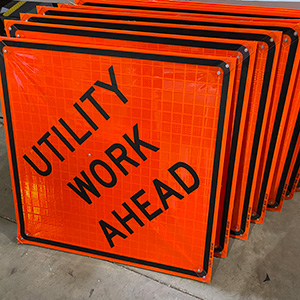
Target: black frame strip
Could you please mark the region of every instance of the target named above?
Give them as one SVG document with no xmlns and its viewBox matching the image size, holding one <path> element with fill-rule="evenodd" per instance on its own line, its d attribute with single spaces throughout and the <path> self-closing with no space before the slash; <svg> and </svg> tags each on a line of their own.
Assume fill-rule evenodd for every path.
<svg viewBox="0 0 300 300">
<path fill-rule="evenodd" d="M 230 68 L 226 68 L 227 63 L 221 60 L 202 59 L 177 56 L 150 54 L 135 52 L 76 47 L 63 46 L 59 45 L 22 42 L 19 40 L 2 40 L 0 51 L 0 68 L 7 124 L 8 136 L 10 145 L 12 166 L 17 199 L 20 230 L 21 237 L 25 240 L 29 241 L 63 248 L 101 256 L 152 267 L 197 277 L 202 277 L 206 276 L 209 266 L 211 239 L 215 209 L 215 198 L 219 173 L 219 166 L 222 143 L 223 130 L 227 101 L 228 91 L 230 79 Z M 205 253 L 203 265 L 203 271 L 199 273 L 193 271 L 166 265 L 114 254 L 76 246 L 26 235 L 24 221 L 17 160 L 9 98 L 9 94 L 5 66 L 5 56 L 2 49 L 6 46 L 11 47 L 68 52 L 96 55 L 119 57 L 125 57 L 135 59 L 139 59 L 180 63 L 195 65 L 215 66 L 223 69 L 223 82 L 221 94 L 219 115 L 213 172 L 209 210 L 208 214 L 207 233 L 205 247 Z"/>
<path fill-rule="evenodd" d="M 268 204 L 269 209 L 270 208 L 277 208 L 282 200 L 282 196 L 285 191 L 286 187 L 285 186 L 286 181 L 293 156 L 294 152 L 300 132 L 300 111 L 299 109 L 296 122 L 291 141 L 289 147 L 288 153 L 285 162 L 283 172 L 281 176 L 280 183 L 277 192 L 275 202 L 272 204 Z"/>
<path fill-rule="evenodd" d="M 297 175 L 300 167 L 300 152 L 299 150 L 295 164 L 293 168 L 290 180 L 287 188 L 287 192 L 286 195 L 289 196 L 292 190 L 294 185 L 296 182 Z"/>
</svg>

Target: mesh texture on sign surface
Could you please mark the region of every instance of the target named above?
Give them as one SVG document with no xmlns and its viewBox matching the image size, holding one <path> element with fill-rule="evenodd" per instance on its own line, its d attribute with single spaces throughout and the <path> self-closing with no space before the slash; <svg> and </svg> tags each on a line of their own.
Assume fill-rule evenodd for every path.
<svg viewBox="0 0 300 300">
<path fill-rule="evenodd" d="M 207 55 L 226 56 L 230 56 L 239 57 L 235 78 L 234 94 L 229 123 L 229 129 L 226 150 L 225 164 L 223 178 L 221 200 L 225 195 L 225 190 L 228 166 L 233 166 L 238 165 L 241 153 L 241 147 L 238 143 L 243 137 L 248 106 L 249 96 L 253 94 L 252 82 L 256 53 L 256 43 L 251 41 L 247 41 L 208 38 L 189 36 L 166 35 L 154 33 L 126 31 L 114 31 L 103 29 L 82 28 L 58 25 L 54 25 L 17 21 L 7 21 L 5 25 L 8 34 L 14 37 L 18 36 L 23 38 L 46 39 L 58 41 L 63 41 L 76 42 L 80 39 L 81 43 L 104 45 L 112 47 L 120 47 L 119 38 L 123 41 L 122 46 L 129 47 L 143 48 L 150 50 L 169 51 Z M 223 218 L 219 218 L 215 246 L 219 256 L 226 257 L 228 248 L 229 232 L 231 215 L 229 212 L 227 220 L 223 223 Z M 258 66 L 256 61 L 257 74 L 263 73 L 265 68 L 264 65 Z M 207 28 L 203 28 L 203 35 L 207 36 L 210 32 Z M 233 139 L 233 145 L 231 150 L 231 142 Z M 200 27 L 198 31 L 200 34 Z"/>
<path fill-rule="evenodd" d="M 195 24 L 199 23 L 207 26 L 212 29 L 216 26 L 222 26 L 222 31 L 215 31 L 216 37 L 225 37 L 235 39 L 238 37 L 251 40 L 258 40 L 260 49 L 258 52 L 254 78 L 258 78 L 253 83 L 251 97 L 251 113 L 246 124 L 246 132 L 250 132 L 244 151 L 247 151 L 247 157 L 251 157 L 251 146 L 253 142 L 257 117 L 257 113 L 263 114 L 265 109 L 264 105 L 266 104 L 266 111 L 270 103 L 280 47 L 281 32 L 275 32 L 253 29 L 244 29 L 242 24 L 240 28 L 231 28 L 232 24 L 220 22 L 218 19 L 214 20 L 210 20 L 197 18 L 197 22 L 191 21 L 187 23 Z M 111 13 L 101 13 L 101 17 L 105 14 L 105 20 L 55 16 L 39 15 L 22 15 L 22 20 L 34 22 L 60 24 L 76 26 L 84 26 L 96 28 L 100 27 L 127 30 L 141 30 L 160 33 L 164 32 L 168 33 L 172 32 L 178 34 L 200 35 L 203 31 L 197 26 L 182 25 L 176 23 L 185 23 L 185 21 L 180 21 L 176 16 L 172 19 L 150 18 L 145 17 L 141 19 L 151 22 L 147 27 L 144 23 L 133 22 L 131 25 L 128 21 L 122 21 L 114 20 L 119 18 L 120 14 L 125 18 L 129 18 L 127 13 L 119 13 L 118 16 Z M 233 182 L 232 188 L 226 189 L 226 200 L 220 209 L 223 209 L 222 218 L 222 224 L 223 232 L 229 229 L 227 227 L 231 220 L 231 214 L 233 207 L 229 205 L 236 199 L 235 194 L 235 188 L 241 186 L 241 183 L 235 184 L 236 180 L 243 182 L 246 190 L 247 178 L 247 173 L 244 178 L 238 177 L 238 170 L 231 164 L 231 176 L 228 177 L 229 182 Z M 244 205 L 245 201 L 245 195 L 249 196 L 244 190 L 239 205 L 235 207 L 233 214 L 239 217 L 233 219 L 235 222 L 233 229 L 236 236 L 240 238 L 247 237 L 247 231 L 250 221 L 251 211 L 249 201 Z M 42 7 L 38 9 L 40 13 L 43 13 L 44 9 Z M 155 21 L 163 21 L 163 24 L 153 23 Z M 168 24 L 175 21 L 174 25 Z M 228 186 L 224 181 L 223 186 Z M 112 20 L 106 20 L 106 18 L 111 18 Z M 245 167 L 248 173 L 249 168 Z M 241 143 L 237 143 L 239 148 Z M 246 164 L 242 164 L 243 169 Z M 241 232 L 245 233 L 241 237 Z M 246 155 L 241 157 L 243 159 Z"/>
<path fill-rule="evenodd" d="M 221 15 L 223 19 L 228 19 L 254 22 L 265 21 L 267 26 L 271 24 L 281 25 L 285 33 L 284 40 L 288 41 L 292 39 L 292 44 L 285 55 L 282 50 L 280 61 L 284 69 L 278 72 L 278 76 L 275 85 L 274 97 L 272 102 L 270 115 L 266 117 L 268 124 L 266 131 L 262 131 L 261 138 L 256 155 L 253 151 L 253 157 L 256 156 L 255 170 L 249 172 L 247 194 L 250 194 L 250 200 L 244 201 L 249 203 L 249 207 L 244 207 L 243 213 L 248 219 L 251 212 L 251 203 L 254 202 L 253 209 L 252 221 L 258 223 L 263 223 L 269 196 L 272 191 L 277 190 L 276 179 L 278 184 L 278 174 L 275 167 L 280 156 L 279 153 L 283 147 L 287 153 L 289 143 L 282 142 L 286 133 L 280 128 L 286 128 L 287 116 L 291 102 L 298 99 L 292 97 L 294 83 L 299 63 L 298 36 L 300 32 L 297 26 L 298 11 L 277 9 L 264 9 L 264 14 L 261 13 L 261 9 L 257 7 L 251 8 L 240 6 L 217 5 L 193 3 L 187 4 L 183 10 L 181 6 L 182 2 L 163 1 L 159 3 L 145 1 L 141 1 L 137 7 L 136 2 L 132 1 L 121 2 L 117 1 L 82 1 L 77 4 L 89 4 L 99 8 L 109 10 L 132 9 L 133 13 L 139 11 L 144 11 L 157 13 L 169 14 L 176 13 L 178 18 L 180 13 L 188 13 L 191 15 L 206 15 L 210 14 Z M 53 12 L 47 14 L 68 15 L 67 11 Z M 243 234 L 241 231 L 233 232 L 235 234 L 240 234 L 243 239 L 247 238 L 247 234 Z M 46 13 L 47 9 L 41 9 L 40 12 Z M 60 10 L 64 10 L 66 6 L 62 5 Z M 275 196 L 271 195 L 271 202 Z M 79 15 L 79 9 L 78 11 L 74 15 Z M 290 74 L 285 74 L 286 70 Z M 279 74 L 284 74 L 284 78 Z M 282 47 L 283 50 L 287 48 Z"/>
<path fill-rule="evenodd" d="M 98 257 L 204 281 L 210 281 L 213 250 L 224 158 L 236 59 L 216 57 L 151 53 L 140 50 L 126 49 L 112 50 L 103 46 L 99 49 L 91 46 L 80 47 L 76 44 L 42 42 L 2 38 L 1 72 L 3 96 L 2 101 L 19 227 L 18 238 L 22 242 Z M 129 213 L 132 219 L 121 221 Z"/>
</svg>

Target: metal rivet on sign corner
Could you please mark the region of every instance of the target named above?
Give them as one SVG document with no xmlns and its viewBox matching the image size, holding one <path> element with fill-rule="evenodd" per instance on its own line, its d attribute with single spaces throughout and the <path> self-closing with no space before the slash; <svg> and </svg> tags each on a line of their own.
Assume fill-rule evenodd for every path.
<svg viewBox="0 0 300 300">
<path fill-rule="evenodd" d="M 25 22 L 28 22 L 28 19 L 26 19 Z"/>
<path fill-rule="evenodd" d="M 7 50 L 5 49 L 2 51 L 5 53 L 7 53 Z"/>
<path fill-rule="evenodd" d="M 259 218 L 257 218 L 256 221 L 259 221 Z"/>
<path fill-rule="evenodd" d="M 11 27 L 8 28 L 11 32 L 12 28 Z"/>
<path fill-rule="evenodd" d="M 198 273 L 199 272 L 202 270 L 198 269 Z"/>
<path fill-rule="evenodd" d="M 246 49 L 245 47 L 244 52 L 247 53 L 248 51 L 247 47 Z"/>
<path fill-rule="evenodd" d="M 15 36 L 18 38 L 21 36 L 18 34 Z"/>
<path fill-rule="evenodd" d="M 277 207 L 279 206 L 275 206 L 275 209 L 279 208 Z"/>
<path fill-rule="evenodd" d="M 23 237 L 21 237 L 21 240 L 23 240 Z"/>
<path fill-rule="evenodd" d="M 274 42 L 274 39 L 272 38 L 270 38 L 270 42 Z"/>
<path fill-rule="evenodd" d="M 27 236 L 30 234 L 26 233 L 26 237 Z"/>
<path fill-rule="evenodd" d="M 204 280 L 206 277 L 207 276 L 203 276 Z"/>
<path fill-rule="evenodd" d="M 242 234 L 239 235 L 242 236 Z"/>
<path fill-rule="evenodd" d="M 226 63 L 225 68 L 229 68 L 229 64 L 227 64 Z"/>
<path fill-rule="evenodd" d="M 284 40 L 285 43 L 289 41 L 288 40 L 286 37 Z"/>
<path fill-rule="evenodd" d="M 297 36 L 298 35 L 296 31 L 292 34 L 295 36 Z"/>
<path fill-rule="evenodd" d="M 264 49 L 264 45 L 263 46 L 262 44 L 261 49 Z"/>
<path fill-rule="evenodd" d="M 237 59 L 240 59 L 240 56 L 237 56 Z"/>
<path fill-rule="evenodd" d="M 217 71 L 217 75 L 220 75 L 222 73 L 219 71 Z"/>
<path fill-rule="evenodd" d="M 90 152 L 88 155 L 89 156 L 91 156 Z"/>
</svg>

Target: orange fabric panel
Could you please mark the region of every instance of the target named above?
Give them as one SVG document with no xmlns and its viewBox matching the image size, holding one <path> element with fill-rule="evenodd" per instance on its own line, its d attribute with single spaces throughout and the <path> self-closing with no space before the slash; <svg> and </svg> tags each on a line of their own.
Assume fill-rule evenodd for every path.
<svg viewBox="0 0 300 300">
<path fill-rule="evenodd" d="M 291 134 L 285 130 L 293 127 L 288 125 L 287 115 L 291 108 L 291 100 L 292 89 L 290 88 L 288 92 L 287 99 L 282 115 L 280 123 L 280 129 L 273 129 L 278 105 L 276 102 L 272 107 L 271 112 L 268 118 L 269 124 L 263 143 L 264 149 L 268 149 L 271 144 L 270 152 L 268 151 L 261 153 L 261 157 L 256 164 L 255 178 L 257 179 L 251 191 L 251 197 L 254 201 L 253 214 L 253 221 L 257 223 L 263 223 L 264 216 L 268 201 L 273 202 L 278 189 L 280 173 L 276 171 L 279 165 L 279 169 L 283 169 L 283 162 L 286 160 L 281 158 L 281 152 L 287 152 L 289 143 L 283 141 L 283 137 Z M 172 14 L 172 12 L 166 12 L 165 9 L 174 9 L 177 13 L 196 13 L 219 13 L 223 18 L 235 19 L 237 18 L 245 21 L 250 19 L 259 20 L 258 18 L 269 16 L 272 17 L 279 17 L 276 21 L 271 19 L 265 18 L 266 21 L 275 22 L 284 26 L 288 23 L 296 25 L 299 20 L 292 20 L 299 18 L 299 10 L 287 9 L 263 8 L 263 13 L 261 8 L 257 7 L 205 4 L 194 3 L 182 10 L 182 6 L 183 2 L 165 1 L 158 2 L 146 1 L 126 1 L 124 8 L 128 8 L 134 6 L 134 11 L 140 11 L 144 7 L 150 7 L 153 9 L 157 9 L 166 14 Z M 120 9 L 125 3 L 118 1 L 103 1 L 79 1 L 78 4 L 90 2 L 103 3 L 99 5 L 107 4 L 108 7 L 101 7 L 101 9 L 111 9 L 110 5 L 113 4 L 115 9 Z M 296 75 L 298 62 L 296 62 L 294 69 L 293 76 Z M 299 30 L 295 28 L 295 32 L 299 34 Z M 292 102 L 298 101 L 295 97 Z M 93 7 L 93 9 L 99 9 L 99 7 Z M 284 57 L 281 61 L 284 63 Z M 283 20 L 286 16 L 287 20 Z M 297 82 L 296 86 L 300 85 Z"/>
<path fill-rule="evenodd" d="M 262 80 L 258 80 L 253 83 L 253 89 L 254 93 L 252 97 L 253 101 L 251 105 L 252 112 L 250 122 L 255 122 L 248 125 L 255 128 L 258 110 L 262 95 Z M 268 98 L 261 101 L 266 102 L 268 108 L 272 94 L 272 88 L 274 81 L 279 52 L 279 47 L 276 47 L 274 54 L 274 59 L 272 67 L 272 74 L 270 80 L 267 82 L 269 86 L 268 92 L 266 96 Z M 40 20 L 44 20 L 45 22 L 55 20 L 57 22 L 62 22 L 65 24 L 68 22 L 76 22 L 78 26 L 82 22 L 91 22 L 91 20 L 82 18 L 72 18 L 56 16 L 54 20 L 52 16 L 43 15 L 38 18 Z M 251 209 L 247 212 L 245 217 L 243 206 L 244 202 L 244 195 L 240 202 L 240 206 L 235 206 L 236 211 L 233 211 L 233 215 L 238 215 L 237 221 L 240 227 L 242 220 L 249 227 L 249 219 L 251 215 Z M 265 57 L 259 68 L 255 68 L 256 73 L 255 78 L 263 78 L 265 74 L 258 71 L 262 66 L 266 66 L 266 58 L 269 52 L 269 48 L 265 40 L 259 45 L 260 51 Z M 270 40 L 274 39 L 276 46 L 281 39 L 281 32 L 269 32 Z M 246 188 L 247 181 L 247 177 L 244 178 L 238 177 L 239 170 L 235 169 L 235 173 L 233 176 L 233 183 L 237 180 L 244 181 Z M 107 20 L 105 17 L 105 23 L 125 24 L 121 26 L 126 26 L 130 23 L 127 21 Z M 248 129 L 246 130 L 251 132 L 246 145 L 253 145 L 254 130 Z M 22 15 L 22 20 L 26 21 L 36 19 L 33 15 Z M 245 147 L 245 151 L 249 152 L 247 156 L 251 155 L 252 147 Z M 235 197 L 234 190 L 230 195 L 230 202 L 234 201 Z M 175 24 L 174 27 L 186 28 L 187 28 L 187 25 L 181 25 Z M 235 29 L 224 28 L 224 31 L 230 32 L 235 31 Z M 151 25 L 161 28 L 162 24 L 151 23 Z M 90 23 L 93 27 L 97 23 L 96 19 L 92 19 L 92 23 Z M 260 30 L 251 29 L 251 32 L 262 32 Z M 228 217 L 232 210 L 234 207 L 230 207 Z M 207 22 L 207 18 L 199 19 L 196 20 L 202 20 Z M 232 228 L 236 232 L 237 225 Z M 234 189 L 237 186 L 241 186 L 241 184 L 234 185 Z M 219 22 L 217 19 L 211 21 Z M 243 238 L 243 236 L 238 235 L 239 238 Z M 163 25 L 173 26 L 164 23 Z M 240 148 L 241 143 L 237 144 Z M 199 26 L 194 26 L 193 28 L 197 28 Z M 246 169 L 248 173 L 249 167 Z M 124 13 L 125 17 L 128 14 Z M 251 207 L 251 202 L 248 207 Z M 102 14 L 106 16 L 106 13 Z M 133 23 L 137 25 L 137 22 Z M 246 29 L 237 29 L 242 30 Z"/>
<path fill-rule="evenodd" d="M 116 50 L 109 47 L 88 45 L 81 47 L 77 44 L 58 42 L 2 38 L 1 59 L 2 101 L 14 196 L 18 220 L 18 240 L 22 243 L 33 244 L 101 258 L 207 282 L 210 281 L 218 209 L 231 102 L 235 77 L 236 59 L 228 57 L 205 56 L 143 50 L 122 48 Z"/>
<path fill-rule="evenodd" d="M 239 206 L 235 205 L 239 209 L 236 213 L 243 216 L 243 220 L 247 214 L 246 228 L 241 231 L 245 232 L 238 231 L 239 226 L 240 222 L 236 226 L 232 226 L 232 230 L 234 235 L 239 238 L 247 239 L 248 234 L 249 222 L 251 215 L 252 203 L 256 200 L 254 195 L 257 178 L 259 179 L 259 172 L 264 172 L 264 167 L 261 171 L 260 164 L 264 148 L 263 149 L 264 140 L 267 139 L 266 144 L 269 145 L 270 136 L 273 129 L 273 121 L 275 118 L 274 114 L 270 113 L 270 118 L 267 117 L 270 106 L 271 111 L 276 111 L 281 94 L 281 90 L 283 82 L 283 76 L 285 73 L 285 58 L 286 58 L 284 49 L 291 50 L 291 42 L 285 34 L 284 39 L 287 47 L 282 47 L 279 60 L 281 62 L 278 67 L 277 74 L 275 81 L 275 87 L 272 102 L 267 102 L 265 108 L 266 117 L 264 117 L 262 123 L 259 127 L 261 127 L 261 132 L 257 138 L 259 140 L 257 150 L 250 149 L 251 155 L 255 152 L 254 157 L 256 157 L 255 161 L 251 161 L 251 165 L 255 164 L 254 171 L 247 169 L 246 177 L 242 178 L 246 186 L 246 189 L 244 194 L 247 198 L 250 194 L 250 200 L 245 200 L 244 195 Z M 59 9 L 43 7 L 38 7 L 38 14 L 53 14 L 50 12 L 55 12 L 59 11 L 59 14 L 66 16 L 70 11 L 74 18 L 80 15 L 86 18 L 90 16 L 94 20 L 98 18 L 106 18 L 105 15 L 109 15 L 109 13 L 98 10 L 90 10 L 68 9 L 61 8 Z M 167 19 L 175 19 L 175 23 L 179 23 L 178 19 L 180 16 L 180 23 L 184 20 L 199 22 L 203 20 L 209 20 L 209 22 L 221 22 L 216 16 L 199 15 L 204 19 L 200 19 L 198 15 L 190 13 L 191 14 L 170 14 L 166 15 Z M 298 65 L 299 59 L 298 57 L 290 75 L 285 77 L 290 79 L 289 87 L 287 94 L 287 102 L 288 104 L 291 98 L 292 89 L 295 79 L 295 75 Z M 269 19 L 257 19 L 248 18 L 251 23 L 250 27 L 253 25 L 264 28 L 264 26 L 273 25 L 275 20 Z M 222 22 L 228 24 L 240 24 L 244 27 L 246 19 L 241 20 L 238 18 L 222 18 Z M 115 18 L 127 18 L 127 12 L 109 12 L 112 14 L 116 16 Z M 136 11 L 133 12 L 134 19 L 139 20 L 138 18 L 142 16 L 149 17 L 149 11 L 143 14 Z M 164 16 L 164 12 L 152 12 L 151 18 L 156 18 L 159 20 L 158 16 Z M 262 223 L 265 209 L 263 209 L 261 215 L 260 221 Z M 284 25 L 294 28 L 295 24 L 286 24 Z M 246 214 L 245 211 L 245 207 L 248 206 Z M 248 189 L 249 181 L 251 189 Z M 270 123 L 266 123 L 269 119 Z M 247 205 L 243 204 L 247 201 Z M 252 144 L 251 142 L 246 145 Z M 238 235 L 234 234 L 238 232 Z"/>
<path fill-rule="evenodd" d="M 226 51 L 218 49 L 210 49 L 208 44 L 206 49 L 199 47 L 185 47 L 173 45 L 169 46 L 165 45 L 158 46 L 155 44 L 132 41 L 125 41 L 123 46 L 130 47 L 140 47 L 163 51 L 182 51 L 185 53 L 191 53 L 237 56 L 240 57 L 236 72 L 236 83 L 234 89 L 233 103 L 230 116 L 228 137 L 223 180 L 221 195 L 221 199 L 224 197 L 227 175 L 234 121 L 235 119 L 235 111 L 240 91 L 240 78 L 242 70 L 242 58 L 245 54 L 241 48 L 242 52 L 232 51 Z M 160 37 L 171 38 L 169 37 L 186 40 L 227 43 L 227 44 L 242 43 L 247 47 L 247 53 L 251 53 L 251 60 L 248 68 L 249 72 L 245 91 L 244 103 L 242 106 L 241 120 L 239 122 L 240 129 L 238 133 L 238 139 L 242 141 L 244 132 L 249 96 L 254 93 L 258 96 L 256 101 L 259 101 L 260 94 L 252 87 L 252 78 L 255 60 L 256 50 L 255 52 L 256 42 L 224 39 L 218 39 L 190 36 L 165 35 L 161 34 L 144 33 L 125 31 L 114 31 L 103 29 L 81 28 L 80 30 L 98 31 L 104 33 L 110 32 L 148 36 Z M 69 32 L 69 35 L 59 34 L 50 33 L 46 33 L 44 29 L 39 32 L 37 27 L 34 31 L 24 29 L 29 26 L 42 26 L 43 24 L 26 22 L 14 21 L 6 21 L 5 25 L 8 35 L 13 31 L 14 36 L 25 38 L 46 39 L 60 41 L 66 41 L 75 42 L 79 40 L 83 43 L 88 43 L 99 44 L 114 47 L 120 47 L 119 42 L 111 39 L 103 39 L 87 36 L 80 36 L 74 35 Z M 223 218 L 219 218 L 218 223 L 216 239 L 216 248 L 223 250 L 216 252 L 217 256 L 226 257 L 227 253 L 229 236 L 229 230 L 223 232 Z M 46 26 L 64 29 L 76 29 L 78 35 L 78 27 L 53 25 L 44 24 Z M 265 67 L 264 63 L 258 66 L 256 61 L 257 75 L 264 74 Z M 233 201 L 231 201 L 230 210 L 225 225 L 230 227 L 232 212 Z M 241 148 L 238 143 L 236 153 L 235 164 L 238 164 L 241 154 Z M 260 53 L 260 59 L 266 60 L 266 52 Z M 206 27 L 197 26 L 197 29 L 207 30 Z M 215 30 L 220 30 L 223 28 L 212 28 Z M 17 25 L 26 24 L 22 27 Z M 223 208 L 221 203 L 221 210 Z M 263 46 L 265 43 L 261 43 Z"/>
</svg>

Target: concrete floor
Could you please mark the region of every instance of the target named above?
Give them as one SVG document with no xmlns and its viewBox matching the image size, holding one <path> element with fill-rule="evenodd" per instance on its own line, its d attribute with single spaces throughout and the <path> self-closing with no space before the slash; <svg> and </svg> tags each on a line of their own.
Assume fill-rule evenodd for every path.
<svg viewBox="0 0 300 300">
<path fill-rule="evenodd" d="M 229 257 L 225 259 L 214 259 L 212 284 L 207 284 L 109 262 L 38 247 L 17 244 L 16 239 L 17 226 L 15 219 L 3 124 L 0 124 L 0 294 L 0 300 L 49 300 L 120 299 L 124 300 L 143 299 L 178 299 L 182 300 L 203 299 L 215 300 L 230 299 L 284 299 L 293 300 L 300 299 L 300 193 L 297 193 L 293 200 L 285 201 L 282 213 L 268 212 L 264 225 L 256 225 L 252 227 L 248 242 L 231 239 Z M 264 282 L 267 273 L 271 280 Z"/>
<path fill-rule="evenodd" d="M 3 125 L 0 121 L 0 291 L 0 300 L 51 300 L 118 299 L 126 300 L 141 299 L 178 299 L 182 300 L 201 299 L 215 300 L 244 299 L 284 299 L 293 300 L 300 299 L 300 193 L 296 194 L 292 201 L 286 201 L 281 213 L 267 212 L 265 224 L 252 226 L 250 236 L 247 242 L 231 239 L 228 259 L 214 259 L 212 284 L 204 284 L 194 281 L 109 262 L 38 247 L 16 244 L 16 226 Z M 52 0 L 50 2 L 72 2 L 72 0 Z M 299 2 L 293 5 L 289 3 L 288 7 L 299 7 Z M 270 281 L 263 282 L 268 273 Z"/>
</svg>

